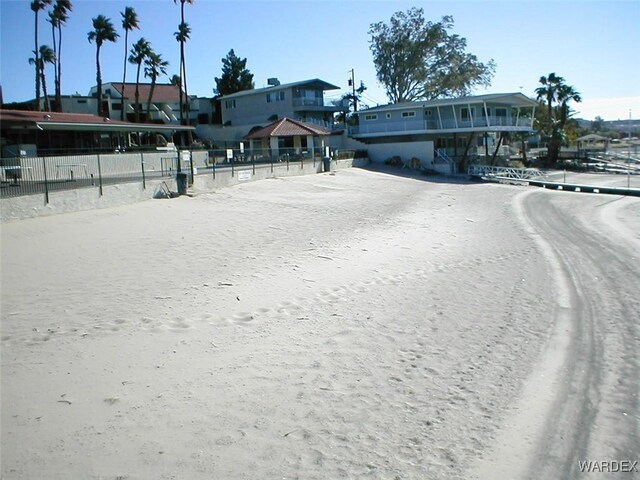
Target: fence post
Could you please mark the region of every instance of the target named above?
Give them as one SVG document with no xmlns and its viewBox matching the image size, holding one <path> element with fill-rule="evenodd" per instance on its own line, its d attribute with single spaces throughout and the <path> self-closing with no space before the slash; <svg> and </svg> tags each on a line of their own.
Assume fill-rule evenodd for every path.
<svg viewBox="0 0 640 480">
<path fill-rule="evenodd" d="M 252 157 L 252 166 L 253 174 L 255 177 L 255 159 L 252 154 L 251 159 Z"/>
<path fill-rule="evenodd" d="M 232 155 L 231 160 L 231 165 L 232 177 L 234 177 L 234 167 L 235 161 L 234 163 L 234 158 Z"/>
<path fill-rule="evenodd" d="M 286 159 L 287 171 L 289 170 L 289 155 L 287 154 L 285 154 Z"/>
<path fill-rule="evenodd" d="M 144 153 L 142 152 L 140 152 L 141 158 L 141 166 L 143 185 L 143 189 L 146 189 L 145 168 L 144 170 Z"/>
<path fill-rule="evenodd" d="M 212 169 L 213 173 L 213 178 L 215 181 L 216 177 L 216 166 L 215 155 L 214 157 Z"/>
<path fill-rule="evenodd" d="M 97 157 L 98 174 L 99 180 L 99 195 L 103 197 L 103 185 L 102 181 L 101 168 L 100 155 L 98 152 Z"/>
<path fill-rule="evenodd" d="M 43 169 L 44 175 L 45 195 L 45 204 L 49 204 L 49 198 L 48 181 L 46 168 L 46 164 L 45 157 L 42 157 Z"/>
</svg>

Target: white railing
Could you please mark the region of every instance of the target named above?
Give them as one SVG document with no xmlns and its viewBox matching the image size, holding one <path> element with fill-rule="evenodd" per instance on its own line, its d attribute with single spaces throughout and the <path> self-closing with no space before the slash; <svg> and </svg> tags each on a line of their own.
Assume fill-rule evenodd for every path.
<svg viewBox="0 0 640 480">
<path fill-rule="evenodd" d="M 449 165 L 452 174 L 456 172 L 456 165 L 455 161 L 448 156 L 446 152 L 442 149 L 437 149 L 436 152 L 436 157 L 435 159 L 436 163 L 444 162 L 445 163 Z"/>
<path fill-rule="evenodd" d="M 404 133 L 414 131 L 455 130 L 458 129 L 484 129 L 495 127 L 531 128 L 531 118 L 489 117 L 489 125 L 487 125 L 487 119 L 483 117 L 472 120 L 468 119 L 463 120 L 459 119 L 449 118 L 436 119 L 430 118 L 425 120 L 399 121 L 395 122 L 361 121 L 360 125 L 349 129 L 349 133 L 353 135 L 359 135 L 381 133 L 391 134 L 394 133 Z"/>
<path fill-rule="evenodd" d="M 498 166 L 482 165 L 470 165 L 468 169 L 468 175 L 474 177 L 493 179 L 511 179 L 524 180 L 544 178 L 544 175 L 540 170 L 531 168 L 515 168 Z"/>
</svg>

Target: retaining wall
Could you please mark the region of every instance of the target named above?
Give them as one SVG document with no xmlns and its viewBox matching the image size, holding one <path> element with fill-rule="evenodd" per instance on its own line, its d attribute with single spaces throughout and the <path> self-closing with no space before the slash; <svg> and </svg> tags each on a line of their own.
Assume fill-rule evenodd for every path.
<svg viewBox="0 0 640 480">
<path fill-rule="evenodd" d="M 49 203 L 45 202 L 45 194 L 35 194 L 0 199 L 0 221 L 5 222 L 28 218 L 86 210 L 115 207 L 151 199 L 164 187 L 173 192 L 177 192 L 177 183 L 175 177 L 161 179 L 146 179 L 146 189 L 140 181 L 103 186 L 103 196 L 98 187 L 82 188 L 49 192 Z M 194 183 L 190 190 L 196 193 L 203 193 L 247 182 L 270 178 L 314 174 L 324 171 L 322 161 L 298 163 L 300 162 L 281 163 L 256 165 L 255 169 L 249 164 L 237 166 L 232 170 L 229 166 L 216 168 L 215 179 L 211 169 L 204 169 L 199 166 L 204 163 L 200 158 L 193 162 L 198 165 L 197 174 L 194 178 Z M 368 164 L 368 159 L 331 160 L 332 171 Z"/>
</svg>

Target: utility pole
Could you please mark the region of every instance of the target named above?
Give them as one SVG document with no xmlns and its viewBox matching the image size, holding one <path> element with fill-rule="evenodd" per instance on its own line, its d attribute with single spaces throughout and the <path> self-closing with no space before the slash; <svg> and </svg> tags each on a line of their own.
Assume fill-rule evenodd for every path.
<svg viewBox="0 0 640 480">
<path fill-rule="evenodd" d="M 353 102 L 354 108 L 354 112 L 357 112 L 357 101 L 355 85 L 354 73 L 354 69 L 350 69 L 351 74 L 351 78 L 349 81 L 349 83 L 352 87 Z"/>
</svg>

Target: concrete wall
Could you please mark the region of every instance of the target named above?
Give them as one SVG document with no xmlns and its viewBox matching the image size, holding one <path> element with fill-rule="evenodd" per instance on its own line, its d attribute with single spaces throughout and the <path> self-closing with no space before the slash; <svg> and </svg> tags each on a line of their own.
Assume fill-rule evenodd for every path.
<svg viewBox="0 0 640 480">
<path fill-rule="evenodd" d="M 451 173 L 449 165 L 434 162 L 434 143 L 431 141 L 413 141 L 411 142 L 405 142 L 383 143 L 370 144 L 366 146 L 370 160 L 377 163 L 383 163 L 387 160 L 395 156 L 400 157 L 403 162 L 411 167 L 410 162 L 412 158 L 416 158 L 420 160 L 420 167 L 435 170 L 441 173 L 446 174 Z"/>
<path fill-rule="evenodd" d="M 135 182 L 103 186 L 103 195 L 100 196 L 99 187 L 91 187 L 72 190 L 56 191 L 49 192 L 49 203 L 45 203 L 45 194 L 39 194 L 5 198 L 0 199 L 0 221 L 5 222 L 34 217 L 52 215 L 77 211 L 106 208 L 135 203 L 153 198 L 164 183 L 170 191 L 177 191 L 176 178 L 168 178 L 164 180 L 147 180 L 145 190 L 141 182 Z"/>
<path fill-rule="evenodd" d="M 190 190 L 196 193 L 204 193 L 243 183 L 271 178 L 277 178 L 323 173 L 323 162 L 316 160 L 315 164 L 309 160 L 303 163 L 295 162 L 289 162 L 289 166 L 285 163 L 274 163 L 272 168 L 271 164 L 256 165 L 255 169 L 250 165 L 244 165 L 236 167 L 233 172 L 229 167 L 220 168 L 216 169 L 215 179 L 212 171 L 199 171 Z M 369 163 L 368 159 L 344 159 L 331 161 L 331 171 L 363 166 Z"/>
<path fill-rule="evenodd" d="M 0 199 L 0 222 L 7 222 L 21 219 L 94 209 L 108 208 L 135 203 L 153 198 L 165 187 L 172 192 L 178 192 L 175 177 L 163 179 L 153 180 L 146 179 L 146 190 L 141 182 L 135 182 L 103 186 L 103 193 L 101 197 L 98 186 L 70 190 L 49 192 L 49 203 L 45 203 L 45 194 L 39 194 L 5 198 Z M 189 191 L 193 193 L 205 193 L 246 182 L 270 178 L 313 174 L 323 172 L 323 161 L 312 162 L 308 161 L 302 164 L 290 161 L 288 169 L 286 163 L 279 163 L 272 165 L 256 165 L 255 172 L 251 165 L 244 165 L 234 169 L 233 174 L 230 167 L 218 168 L 214 179 L 212 170 L 200 168 L 194 179 L 194 183 Z M 359 166 L 368 164 L 368 159 L 331 160 L 331 171 Z M 194 165 L 200 167 L 204 164 L 206 152 L 194 152 Z"/>
</svg>

